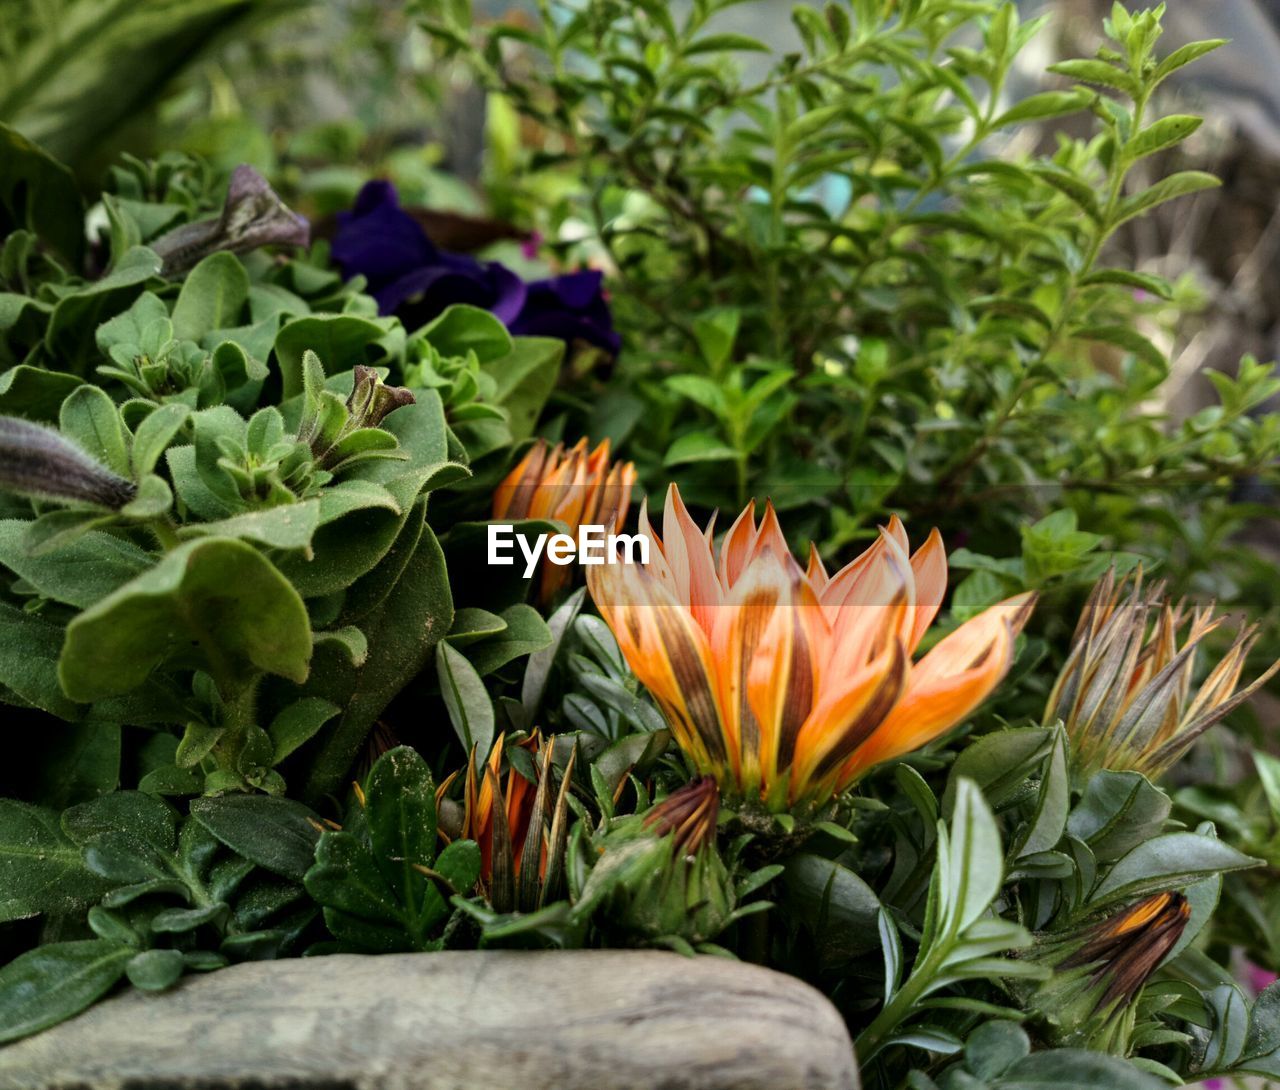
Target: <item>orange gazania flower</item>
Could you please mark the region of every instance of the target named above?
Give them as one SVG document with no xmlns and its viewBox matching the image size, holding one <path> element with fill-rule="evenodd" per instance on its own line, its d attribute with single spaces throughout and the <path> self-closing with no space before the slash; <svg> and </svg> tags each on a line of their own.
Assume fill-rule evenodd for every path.
<svg viewBox="0 0 1280 1090">
<path fill-rule="evenodd" d="M 605 438 L 591 452 L 584 437 L 566 451 L 562 442 L 549 449 L 546 440 L 540 438 L 494 492 L 493 518 L 499 520 L 543 519 L 565 523 L 573 536 L 582 525 L 604 526 L 606 534 L 619 531 L 624 523 L 637 473 L 632 462 L 610 464 L 610 442 Z M 543 604 L 548 604 L 570 579 L 572 568 L 543 561 L 539 597 Z"/>
<path fill-rule="evenodd" d="M 1030 613 L 1035 596 L 1026 593 L 992 607 L 947 636 L 915 664 L 911 659 L 941 605 L 946 583 L 945 551 L 937 531 L 911 556 L 905 529 L 896 517 L 867 551 L 830 577 L 812 546 L 806 571 L 791 556 L 771 504 L 758 527 L 752 503 L 726 533 L 717 555 L 710 532 L 694 524 L 673 484 L 667 495 L 660 541 L 642 510 L 640 532 L 650 538 L 650 563 L 589 567 L 587 585 L 632 668 L 663 709 L 678 743 L 699 771 L 715 776 L 722 788 L 777 811 L 803 803 L 817 806 L 849 786 L 872 766 L 920 748 L 965 718 L 993 691 L 1012 663 L 1015 639 Z"/>
</svg>

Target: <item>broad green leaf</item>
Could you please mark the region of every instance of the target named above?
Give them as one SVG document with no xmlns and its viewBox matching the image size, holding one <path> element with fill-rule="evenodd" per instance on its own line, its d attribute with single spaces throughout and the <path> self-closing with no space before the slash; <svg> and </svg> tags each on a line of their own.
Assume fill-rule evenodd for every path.
<svg viewBox="0 0 1280 1090">
<path fill-rule="evenodd" d="M 124 973 L 126 964 L 136 952 L 130 947 L 106 940 L 94 939 L 44 945 L 20 955 L 0 970 L 0 1042 L 12 1041 L 56 1024 L 84 1010 L 113 987 Z"/>
<path fill-rule="evenodd" d="M 437 316 L 415 333 L 414 337 L 423 337 L 444 357 L 465 357 L 473 351 L 480 365 L 503 359 L 512 351 L 514 342 L 505 325 L 489 311 L 465 304 L 454 304 L 447 307 Z"/>
<path fill-rule="evenodd" d="M 436 856 L 436 817 L 435 786 L 425 761 L 414 749 L 401 746 L 389 751 L 378 759 L 365 782 L 365 815 L 373 858 L 387 882 L 406 909 L 408 919 L 418 921 L 426 915 L 436 915 L 441 907 L 439 893 L 415 865 L 430 867 Z"/>
<path fill-rule="evenodd" d="M 72 440 L 94 459 L 121 476 L 132 476 L 125 430 L 114 402 L 101 388 L 84 384 L 71 392 L 61 407 L 59 419 L 62 434 Z"/>
<path fill-rule="evenodd" d="M 1124 145 L 1123 154 L 1131 162 L 1163 150 L 1186 139 L 1201 126 L 1203 118 L 1192 115 L 1179 115 L 1175 114 L 1160 118 L 1145 129 L 1135 135 Z"/>
<path fill-rule="evenodd" d="M 540 414 L 557 381 L 565 353 L 564 341 L 540 337 L 517 337 L 506 355 L 490 363 L 481 361 L 481 370 L 495 382 L 494 403 L 506 410 L 512 441 L 519 442 L 533 435 Z"/>
<path fill-rule="evenodd" d="M 185 404 L 173 403 L 155 409 L 137 426 L 132 443 L 132 476 L 136 479 L 141 479 L 152 472 L 166 449 L 185 424 L 191 411 Z"/>
<path fill-rule="evenodd" d="M 1211 875 L 1252 867 L 1260 863 L 1215 838 L 1188 832 L 1175 832 L 1156 837 L 1139 844 L 1119 860 L 1098 884 L 1088 904 L 1091 910 L 1113 903 L 1184 886 Z"/>
<path fill-rule="evenodd" d="M 301 798 L 317 799 L 340 787 L 370 728 L 396 694 L 428 664 L 437 641 L 445 636 L 453 620 L 453 605 L 443 554 L 432 530 L 425 526 L 410 559 L 382 603 L 359 621 L 368 644 L 368 657 L 356 667 L 345 650 L 335 647 L 316 662 L 305 694 L 327 699 L 343 708 L 340 720 L 323 731 Z"/>
<path fill-rule="evenodd" d="M 93 334 L 98 325 L 126 309 L 145 284 L 160 275 L 161 260 L 152 250 L 139 246 L 125 253 L 106 276 L 62 297 L 54 308 L 46 331 L 44 343 L 48 354 L 68 370 L 83 375 L 98 354 Z"/>
<path fill-rule="evenodd" d="M 10 799 L 0 799 L 0 923 L 42 914 L 56 916 L 78 913 L 101 896 L 108 888 L 104 882 L 84 868 L 80 849 L 63 833 L 56 813 Z"/>
<path fill-rule="evenodd" d="M 1137 772 L 1102 770 L 1086 782 L 1082 798 L 1070 814 L 1067 827 L 1070 834 L 1088 844 L 1095 857 L 1104 862 L 1117 859 L 1138 845 L 1159 835 L 1171 811 L 1172 802 L 1166 794 Z"/>
<path fill-rule="evenodd" d="M 29 523 L 16 520 L 0 520 L 0 563 L 24 579 L 44 597 L 80 608 L 88 607 L 148 570 L 154 561 L 141 549 L 124 539 L 102 531 L 90 530 L 65 546 L 33 556 L 28 552 L 26 536 Z"/>
<path fill-rule="evenodd" d="M 74 619 L 69 625 L 58 671 L 64 689 L 71 698 L 88 701 L 123 693 L 140 685 L 156 668 L 168 663 L 214 670 L 232 684 L 250 667 L 301 682 L 306 679 L 312 647 L 307 612 L 296 591 L 260 553 L 242 542 L 224 538 L 207 538 L 184 544 L 168 553 L 155 567 L 127 583 Z"/>
<path fill-rule="evenodd" d="M 7 124 L 0 123 L 0 239 L 19 229 L 30 230 L 54 248 L 74 268 L 78 267 L 85 245 L 83 223 L 84 205 L 79 188 L 71 171 L 24 135 Z"/>
<path fill-rule="evenodd" d="M 44 370 L 23 363 L 0 373 L 0 413 L 46 423 L 56 422 L 61 405 L 70 393 L 80 385 L 82 380 L 73 375 Z"/>
<path fill-rule="evenodd" d="M 239 855 L 271 872 L 300 882 L 313 862 L 320 831 L 319 821 L 310 809 L 293 800 L 262 795 L 225 795 L 220 797 L 196 799 L 191 805 L 191 814 L 207 831 Z"/>
<path fill-rule="evenodd" d="M 738 453 L 715 435 L 703 432 L 693 432 L 678 437 L 667 450 L 663 460 L 664 467 L 697 462 L 724 461 L 737 460 Z"/>
<path fill-rule="evenodd" d="M 185 538 L 206 536 L 247 540 L 272 548 L 287 550 L 303 550 L 309 547 L 320 523 L 321 503 L 318 499 L 309 499 L 298 503 L 286 504 L 250 512 L 211 522 L 190 524 L 181 528 L 179 536 Z"/>
<path fill-rule="evenodd" d="M 373 319 L 350 314 L 318 314 L 294 318 L 282 327 L 276 337 L 275 348 L 283 379 L 283 397 L 289 398 L 302 393 L 302 354 L 308 350 L 314 351 L 323 363 L 327 374 L 331 375 L 350 370 L 356 365 L 373 363 L 385 353 L 373 346 L 399 324 L 390 319 Z"/>
<path fill-rule="evenodd" d="M 249 278 L 239 258 L 229 252 L 218 252 L 205 257 L 187 274 L 172 313 L 174 337 L 199 343 L 209 333 L 241 324 L 241 314 L 248 302 Z"/>
<path fill-rule="evenodd" d="M 274 746 L 274 763 L 279 763 L 317 734 L 323 726 L 341 711 L 338 706 L 328 701 L 312 697 L 305 697 L 288 705 L 276 715 L 267 730 Z"/>
</svg>

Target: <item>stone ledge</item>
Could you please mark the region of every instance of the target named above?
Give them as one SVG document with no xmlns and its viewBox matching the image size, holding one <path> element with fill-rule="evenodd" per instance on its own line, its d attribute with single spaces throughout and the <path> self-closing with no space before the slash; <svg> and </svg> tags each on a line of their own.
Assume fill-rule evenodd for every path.
<svg viewBox="0 0 1280 1090">
<path fill-rule="evenodd" d="M 0 1050 L 0 1090 L 503 1090 L 857 1090 L 859 1084 L 849 1036 L 838 1013 L 820 993 L 794 978 L 760 967 L 714 957 L 690 959 L 660 951 L 483 952 L 367 956 L 346 955 L 243 964 L 185 981 L 167 994 L 125 993 L 60 1026 Z"/>
</svg>

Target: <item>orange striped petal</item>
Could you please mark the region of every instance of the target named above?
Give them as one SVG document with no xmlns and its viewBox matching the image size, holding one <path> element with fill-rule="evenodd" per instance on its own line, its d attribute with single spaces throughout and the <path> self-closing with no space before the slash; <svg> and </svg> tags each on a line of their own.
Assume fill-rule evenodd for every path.
<svg viewBox="0 0 1280 1090">
<path fill-rule="evenodd" d="M 716 607 L 722 603 L 723 597 L 711 547 L 705 535 L 689 514 L 679 494 L 678 488 L 674 484 L 669 487 L 664 510 L 663 533 L 664 552 L 673 578 L 672 592 L 677 600 L 688 605 L 695 620 L 709 634 L 713 626 Z"/>
<path fill-rule="evenodd" d="M 540 438 L 511 472 L 495 489 L 493 504 L 493 518 L 515 520 L 524 518 L 536 487 L 542 475 L 547 456 L 547 442 Z"/>
<path fill-rule="evenodd" d="M 947 579 L 947 562 L 945 548 L 940 534 L 936 528 L 930 534 L 926 542 L 911 558 L 910 562 L 915 584 L 915 604 L 911 630 L 907 643 L 907 654 L 913 654 L 939 611 L 946 591 Z"/>
<path fill-rule="evenodd" d="M 877 658 L 852 674 L 828 680 L 821 697 L 802 727 L 791 777 L 790 790 L 793 798 L 809 793 L 825 796 L 834 790 L 843 764 L 889 715 L 902 695 L 908 674 L 908 659 L 901 641 L 895 638 Z"/>
<path fill-rule="evenodd" d="M 799 733 L 818 696 L 819 658 L 826 646 L 825 622 L 811 586 L 766 555 L 751 564 L 738 586 L 747 586 L 774 603 L 760 636 L 745 665 L 747 703 L 759 728 L 759 763 L 765 785 L 776 780 L 778 773 L 792 765 Z"/>
<path fill-rule="evenodd" d="M 872 766 L 920 748 L 963 720 L 985 700 L 1004 677 L 1011 665 L 1014 643 L 1033 606 L 1035 594 L 1024 594 L 993 606 L 960 627 L 934 647 L 910 672 L 902 699 L 871 737 L 859 747 L 841 771 L 840 786 L 847 785 Z"/>
<path fill-rule="evenodd" d="M 722 585 L 725 591 L 730 590 L 734 585 L 747 565 L 757 532 L 754 514 L 755 505 L 752 499 L 740 514 L 727 532 L 721 545 L 719 572 Z"/>
<path fill-rule="evenodd" d="M 588 568 L 587 585 L 598 609 L 609 624 L 633 672 L 650 691 L 668 719 L 678 743 L 700 770 L 722 773 L 728 764 L 728 748 L 717 691 L 717 675 L 707 635 L 684 606 L 642 565 L 597 565 Z"/>
</svg>

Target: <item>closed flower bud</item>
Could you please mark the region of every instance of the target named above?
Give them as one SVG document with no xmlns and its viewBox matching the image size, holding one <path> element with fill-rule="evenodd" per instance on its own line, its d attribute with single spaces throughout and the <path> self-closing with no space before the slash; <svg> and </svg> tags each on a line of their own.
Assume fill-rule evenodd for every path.
<svg viewBox="0 0 1280 1090">
<path fill-rule="evenodd" d="M 1280 667 L 1279 661 L 1252 683 L 1237 691 L 1244 665 L 1257 636 L 1256 626 L 1241 628 L 1226 653 L 1198 687 L 1193 684 L 1199 650 L 1206 637 L 1224 624 L 1211 605 L 1188 610 L 1184 604 L 1167 602 L 1162 584 L 1143 590 L 1141 568 L 1133 576 L 1118 580 L 1113 569 L 1095 586 L 1078 625 L 1072 650 L 1049 698 L 1045 714 L 1046 723 L 1061 719 L 1068 733 L 1077 770 L 1086 774 L 1102 769 L 1136 771 L 1153 778 L 1165 772 L 1207 730 L 1255 693 Z"/>
<path fill-rule="evenodd" d="M 581 914 L 595 912 L 594 921 L 613 941 L 643 945 L 695 946 L 713 940 L 738 915 L 735 883 L 715 843 L 719 801 L 714 778 L 702 777 L 671 794 L 643 815 L 618 819 L 596 843 L 601 852 L 576 907 Z"/>
<path fill-rule="evenodd" d="M 131 501 L 136 494 L 136 486 L 98 463 L 73 442 L 52 429 L 17 418 L 0 416 L 0 489 L 31 497 L 62 502 L 84 503 L 117 510 Z"/>
<path fill-rule="evenodd" d="M 1028 1004 L 1041 1020 L 1047 1037 L 1057 1046 L 1083 1048 L 1125 1055 L 1136 1014 L 1136 1003 L 1146 982 L 1180 940 L 1190 917 L 1189 901 L 1179 892 L 1167 892 L 1154 895 L 1098 921 L 1059 935 L 1041 935 L 1031 957 L 1052 969 L 1054 975 L 1037 989 Z"/>
</svg>

